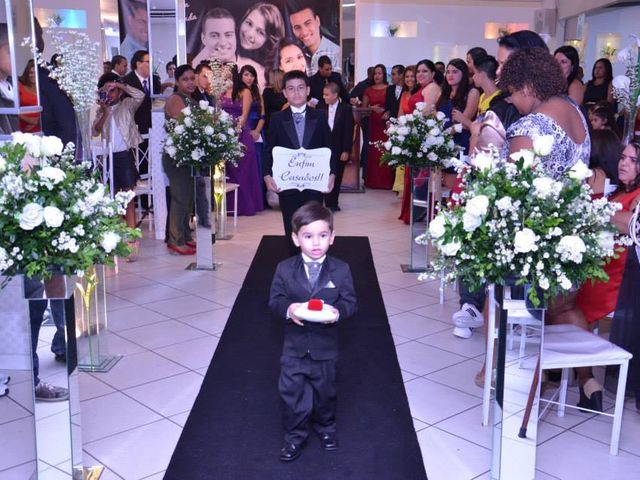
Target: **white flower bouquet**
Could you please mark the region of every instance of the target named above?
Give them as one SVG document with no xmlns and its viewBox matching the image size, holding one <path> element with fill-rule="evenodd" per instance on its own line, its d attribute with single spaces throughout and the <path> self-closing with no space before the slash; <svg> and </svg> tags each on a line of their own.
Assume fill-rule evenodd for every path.
<svg viewBox="0 0 640 480">
<path fill-rule="evenodd" d="M 232 116 L 222 110 L 216 111 L 206 101 L 202 100 L 196 106 L 184 108 L 179 119 L 170 119 L 165 124 L 167 135 L 164 146 L 164 150 L 174 161 L 177 166 L 190 166 L 196 168 L 204 168 L 227 162 L 233 165 L 237 165 L 237 161 L 242 157 L 243 153 L 242 145 L 239 141 Z"/>
<path fill-rule="evenodd" d="M 95 105 L 97 98 L 97 92 L 96 83 L 101 73 L 99 61 L 100 43 L 92 41 L 85 32 L 67 29 L 53 28 L 48 28 L 47 32 L 51 35 L 51 49 L 59 54 L 58 65 L 50 65 L 42 56 L 42 52 L 38 51 L 28 37 L 22 44 L 30 44 L 38 64 L 49 70 L 49 77 L 55 80 L 63 91 L 67 94 L 71 101 L 76 112 L 87 112 Z"/>
<path fill-rule="evenodd" d="M 455 144 L 453 138 L 454 133 L 461 131 L 461 125 L 457 124 L 445 129 L 447 118 L 442 112 L 438 112 L 434 115 L 428 115 L 423 112 L 423 104 L 419 103 L 413 113 L 390 119 L 389 124 L 385 132 L 388 137 L 387 142 L 375 142 L 376 147 L 382 151 L 381 162 L 391 166 L 406 165 L 422 168 L 431 167 L 446 168 L 454 164 L 460 150 Z"/>
<path fill-rule="evenodd" d="M 8 278 L 20 273 L 32 277 L 49 278 L 54 267 L 65 274 L 81 274 L 96 264 L 112 264 L 113 255 L 126 256 L 130 253 L 125 241 L 139 237 L 140 231 L 127 227 L 120 217 L 133 196 L 133 192 L 119 193 L 112 199 L 102 183 L 83 165 L 73 164 L 73 147 L 64 148 L 57 137 L 44 137 L 14 132 L 12 141 L 0 145 L 0 273 Z"/>
<path fill-rule="evenodd" d="M 510 161 L 500 161 L 497 149 L 478 154 L 463 174 L 463 191 L 456 199 L 459 203 L 443 208 L 429 225 L 427 233 L 415 240 L 425 244 L 430 238 L 437 249 L 437 254 L 430 267 L 431 273 L 442 273 L 449 282 L 459 276 L 471 289 L 477 289 L 484 283 L 504 284 L 512 280 L 517 284 L 531 284 L 529 296 L 534 305 L 539 306 L 538 289 L 542 289 L 545 298 L 551 298 L 587 281 L 608 280 L 603 268 L 607 257 L 614 255 L 615 243 L 624 239 L 615 237 L 609 218 L 620 208 L 620 204 L 608 202 L 606 198 L 591 200 L 591 189 L 582 181 L 592 173 L 584 164 L 579 163 L 557 180 L 547 177 L 538 163 L 539 156 L 546 154 L 553 139 L 541 138 L 534 142 L 534 151 L 524 150 L 512 155 Z"/>
<path fill-rule="evenodd" d="M 640 106 L 640 37 L 634 35 L 635 41 L 633 44 L 623 49 L 618 53 L 617 60 L 625 65 L 625 74 L 616 76 L 612 82 L 613 95 L 616 99 L 627 112 L 633 111 Z"/>
</svg>

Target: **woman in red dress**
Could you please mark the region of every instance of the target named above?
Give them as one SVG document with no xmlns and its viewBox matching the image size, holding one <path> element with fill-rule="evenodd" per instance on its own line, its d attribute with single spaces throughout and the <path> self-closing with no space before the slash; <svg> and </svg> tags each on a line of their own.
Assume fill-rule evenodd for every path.
<svg viewBox="0 0 640 480">
<path fill-rule="evenodd" d="M 622 252 L 618 252 L 618 258 L 614 258 L 605 266 L 605 270 L 610 279 L 606 282 L 586 283 L 581 286 L 576 298 L 576 307 L 563 313 L 562 318 L 562 323 L 570 323 L 590 331 L 590 324 L 604 317 L 616 309 L 621 284 L 628 252 L 628 247 Z M 640 143 L 631 143 L 625 147 L 620 156 L 618 167 L 619 188 L 609 199 L 622 204 L 622 209 L 613 216 L 612 223 L 622 234 L 629 234 L 629 223 L 634 209 L 640 201 Z M 602 387 L 594 378 L 590 367 L 577 368 L 578 375 L 580 382 L 580 400 L 579 407 L 602 411 Z"/>
<path fill-rule="evenodd" d="M 20 106 L 35 106 L 38 104 L 37 99 L 34 60 L 29 60 L 23 74 L 18 79 L 18 85 Z M 19 128 L 21 132 L 28 133 L 33 133 L 40 132 L 40 113 L 27 113 L 19 115 Z"/>
<path fill-rule="evenodd" d="M 374 83 L 365 90 L 363 98 L 363 107 L 371 107 L 371 114 L 369 122 L 370 135 L 368 149 L 367 163 L 365 170 L 364 182 L 366 187 L 377 189 L 391 189 L 394 182 L 394 172 L 389 166 L 380 164 L 381 151 L 372 143 L 377 142 L 386 142 L 387 138 L 384 132 L 386 125 L 383 115 L 385 108 L 385 102 L 387 83 L 386 76 L 386 66 L 379 64 L 374 67 Z"/>
</svg>

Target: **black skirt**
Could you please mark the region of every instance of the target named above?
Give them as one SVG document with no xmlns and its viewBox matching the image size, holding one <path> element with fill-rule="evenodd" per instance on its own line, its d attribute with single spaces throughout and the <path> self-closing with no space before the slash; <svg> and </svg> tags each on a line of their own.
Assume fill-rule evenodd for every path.
<svg viewBox="0 0 640 480">
<path fill-rule="evenodd" d="M 114 189 L 114 193 L 121 191 L 126 191 L 134 189 L 139 178 L 139 173 L 136 168 L 135 163 L 135 159 L 130 149 L 125 151 L 115 152 L 113 154 L 113 167 Z"/>
</svg>

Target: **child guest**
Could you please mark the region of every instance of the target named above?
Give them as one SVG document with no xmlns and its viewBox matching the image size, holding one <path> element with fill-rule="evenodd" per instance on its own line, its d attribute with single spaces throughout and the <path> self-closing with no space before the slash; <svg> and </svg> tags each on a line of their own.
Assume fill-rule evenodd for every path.
<svg viewBox="0 0 640 480">
<path fill-rule="evenodd" d="M 335 450 L 338 446 L 336 431 L 336 366 L 338 355 L 338 337 L 337 322 L 353 315 L 358 307 L 349 266 L 344 262 L 326 254 L 335 237 L 332 212 L 317 202 L 310 202 L 296 210 L 292 218 L 292 240 L 301 250 L 301 254 L 282 261 L 278 266 L 271 286 L 269 306 L 280 318 L 286 318 L 286 324 L 279 382 L 279 391 L 285 406 L 283 422 L 285 429 L 284 445 L 280 452 L 280 460 L 287 462 L 298 459 L 302 447 L 309 434 L 309 424 L 313 422 L 312 427 L 320 437 L 324 450 Z M 305 321 L 297 310 L 306 307 L 306 302 L 313 298 L 322 300 L 333 315 L 331 319 L 323 323 Z"/>
</svg>

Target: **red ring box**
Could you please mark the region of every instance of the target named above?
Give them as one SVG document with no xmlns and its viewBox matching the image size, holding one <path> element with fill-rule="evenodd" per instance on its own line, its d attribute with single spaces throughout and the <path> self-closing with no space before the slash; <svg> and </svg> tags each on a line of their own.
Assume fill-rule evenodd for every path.
<svg viewBox="0 0 640 480">
<path fill-rule="evenodd" d="M 322 311 L 323 309 L 323 300 L 319 299 L 310 299 L 308 302 L 308 307 L 307 305 L 308 310 L 313 311 Z"/>
</svg>

